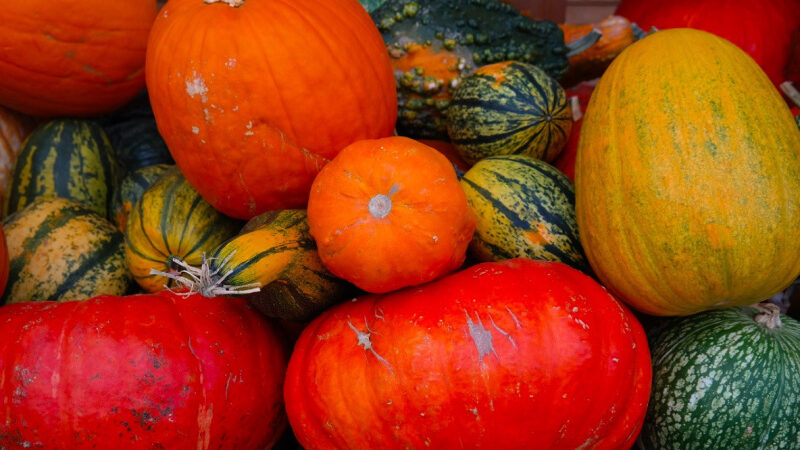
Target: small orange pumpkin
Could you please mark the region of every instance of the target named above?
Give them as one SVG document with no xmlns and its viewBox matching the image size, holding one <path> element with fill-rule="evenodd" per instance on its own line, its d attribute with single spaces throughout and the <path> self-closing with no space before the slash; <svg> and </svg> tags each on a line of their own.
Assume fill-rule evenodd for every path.
<svg viewBox="0 0 800 450">
<path fill-rule="evenodd" d="M 391 137 L 377 140 L 363 140 L 349 145 L 321 171 L 312 184 L 308 205 L 310 232 L 316 241 L 321 260 L 332 273 L 369 292 L 382 293 L 431 281 L 460 267 L 475 228 L 475 219 L 450 161 L 435 149 L 406 137 Z"/>
<path fill-rule="evenodd" d="M 98 114 L 118 108 L 136 95 L 144 86 L 144 67 L 146 47 L 149 31 L 157 12 L 157 3 L 153 0 L 6 0 L 0 11 L 0 104 L 34 116 L 81 116 Z"/>
<path fill-rule="evenodd" d="M 157 126 L 178 166 L 191 184 L 210 204 L 225 214 L 245 220 L 269 210 L 305 207 L 310 185 L 320 168 L 343 148 L 356 140 L 391 136 L 397 114 L 397 99 L 394 77 L 383 40 L 371 18 L 357 0 L 304 0 L 282 1 L 247 0 L 170 0 L 156 19 L 148 45 L 146 79 Z"/>
</svg>

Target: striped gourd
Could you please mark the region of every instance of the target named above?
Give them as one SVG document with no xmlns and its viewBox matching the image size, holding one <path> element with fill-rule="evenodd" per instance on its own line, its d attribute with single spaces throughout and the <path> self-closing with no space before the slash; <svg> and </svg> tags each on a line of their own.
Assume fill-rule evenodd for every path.
<svg viewBox="0 0 800 450">
<path fill-rule="evenodd" d="M 478 162 L 464 174 L 460 181 L 477 221 L 476 230 L 470 245 L 470 252 L 478 261 L 498 261 L 518 257 L 562 262 L 583 271 L 589 270 L 580 244 L 575 216 L 573 184 L 564 174 L 549 164 L 526 155 L 501 155 L 486 158 Z"/>
<path fill-rule="evenodd" d="M 80 300 L 103 294 L 124 295 L 132 284 L 124 262 L 124 243 L 122 234 L 107 220 L 81 204 L 63 198 L 40 198 L 18 212 L 6 218 L 3 222 L 9 254 L 9 279 L 2 303 L 10 303 L 33 300 Z"/>
<path fill-rule="evenodd" d="M 117 183 L 120 172 L 115 159 L 113 150 L 103 129 L 96 122 L 74 119 L 55 119 L 41 125 L 27 139 L 20 151 L 5 195 L 4 214 L 8 215 L 20 210 L 39 197 L 57 197 L 70 199 L 83 204 L 103 217 L 107 217 L 114 187 Z"/>
<path fill-rule="evenodd" d="M 188 268 L 195 276 L 183 277 L 184 284 L 206 296 L 246 293 L 249 302 L 264 315 L 291 320 L 308 320 L 350 292 L 352 286 L 331 274 L 324 266 L 318 255 L 316 243 L 310 234 L 306 210 L 275 210 L 256 216 L 247 223 L 240 234 L 219 246 L 199 269 Z"/>
<path fill-rule="evenodd" d="M 530 64 L 519 62 L 504 62 L 483 66 L 465 78 L 455 91 L 447 115 L 447 128 L 450 139 L 463 158 L 470 164 L 488 156 L 507 154 L 523 154 L 549 162 L 555 159 L 564 147 L 572 127 L 572 118 L 564 89 L 544 71 Z"/>
<path fill-rule="evenodd" d="M 800 447 L 800 322 L 779 313 L 774 305 L 764 304 L 757 307 L 743 307 L 709 311 L 682 318 L 667 319 L 667 324 L 650 331 L 653 368 L 653 387 L 644 426 L 640 437 L 644 447 L 651 450 L 666 449 L 796 449 Z"/>
<path fill-rule="evenodd" d="M 241 226 L 240 222 L 230 218 L 217 211 L 192 188 L 176 166 L 166 172 L 145 191 L 130 211 L 125 232 L 125 252 L 127 265 L 135 280 L 148 292 L 155 292 L 173 283 L 170 279 L 162 275 L 151 273 L 151 269 L 166 273 L 177 268 L 175 261 L 180 260 L 192 265 L 200 265 L 204 254 L 208 254 L 226 240 L 235 235 Z"/>
<path fill-rule="evenodd" d="M 128 172 L 114 191 L 111 208 L 110 217 L 119 229 L 124 233 L 127 223 L 127 218 L 133 205 L 141 197 L 145 190 L 149 187 L 163 174 L 174 165 L 167 164 L 157 164 L 139 168 Z"/>
</svg>

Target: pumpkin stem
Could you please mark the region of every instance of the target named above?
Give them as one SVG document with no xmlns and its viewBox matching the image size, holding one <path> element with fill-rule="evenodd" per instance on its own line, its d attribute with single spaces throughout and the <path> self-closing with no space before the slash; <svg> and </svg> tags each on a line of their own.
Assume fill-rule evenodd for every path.
<svg viewBox="0 0 800 450">
<path fill-rule="evenodd" d="M 165 288 L 179 295 L 186 296 L 198 293 L 206 297 L 213 297 L 231 295 L 241 295 L 255 293 L 260 291 L 261 286 L 258 282 L 235 286 L 224 284 L 225 279 L 233 272 L 232 268 L 220 276 L 220 271 L 233 256 L 236 252 L 232 252 L 222 262 L 218 268 L 212 270 L 209 263 L 214 258 L 208 259 L 203 252 L 201 266 L 196 268 L 177 258 L 173 258 L 173 263 L 183 268 L 178 274 L 161 272 L 155 269 L 150 269 L 150 274 L 159 275 L 172 279 L 182 288 L 188 288 L 188 292 L 175 292 L 166 285 Z"/>
<path fill-rule="evenodd" d="M 567 51 L 566 57 L 571 57 L 588 49 L 598 41 L 602 36 L 602 32 L 596 28 L 593 28 L 588 34 L 572 42 L 566 43 Z"/>
<path fill-rule="evenodd" d="M 800 106 L 800 91 L 795 87 L 791 81 L 785 81 L 779 85 L 781 89 L 799 108 Z"/>
<path fill-rule="evenodd" d="M 761 312 L 754 317 L 755 321 L 769 329 L 782 328 L 782 322 L 780 316 L 780 310 L 778 306 L 772 303 L 764 302 L 753 306 Z"/>
<path fill-rule="evenodd" d="M 392 206 L 392 202 L 390 196 L 398 191 L 399 187 L 395 184 L 390 189 L 388 195 L 382 194 L 377 194 L 369 201 L 368 206 L 369 212 L 376 218 L 381 219 L 387 216 L 391 212 Z"/>
<path fill-rule="evenodd" d="M 220 2 L 225 3 L 232 7 L 239 7 L 243 5 L 244 4 L 244 0 L 204 0 L 204 3 L 209 4 L 216 3 Z"/>
</svg>

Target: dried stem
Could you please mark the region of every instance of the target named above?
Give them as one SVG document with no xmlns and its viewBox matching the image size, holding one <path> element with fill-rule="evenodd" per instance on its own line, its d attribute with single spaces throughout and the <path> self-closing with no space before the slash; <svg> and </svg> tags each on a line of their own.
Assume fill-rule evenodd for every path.
<svg viewBox="0 0 800 450">
<path fill-rule="evenodd" d="M 167 273 L 154 269 L 150 269 L 150 274 L 160 275 L 175 281 L 179 287 L 188 288 L 188 292 L 175 292 L 166 285 L 165 288 L 180 295 L 187 296 L 198 293 L 206 297 L 213 297 L 231 295 L 244 295 L 259 292 L 262 284 L 257 282 L 237 286 L 223 283 L 233 271 L 232 268 L 220 276 L 220 269 L 226 266 L 236 252 L 231 252 L 217 268 L 212 270 L 210 264 L 213 258 L 207 259 L 204 252 L 202 256 L 202 263 L 200 267 L 194 267 L 175 257 L 172 261 L 183 269 L 176 273 Z"/>
</svg>

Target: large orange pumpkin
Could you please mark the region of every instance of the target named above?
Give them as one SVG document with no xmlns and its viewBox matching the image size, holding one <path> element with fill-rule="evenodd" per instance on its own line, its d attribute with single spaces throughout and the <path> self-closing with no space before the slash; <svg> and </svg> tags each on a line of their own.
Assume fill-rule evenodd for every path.
<svg viewBox="0 0 800 450">
<path fill-rule="evenodd" d="M 316 241 L 319 254 L 324 265 L 334 274 L 369 292 L 380 293 L 424 283 L 457 269 L 463 262 L 475 228 L 475 218 L 468 204 L 451 162 L 435 149 L 405 137 L 392 137 L 383 139 L 359 141 L 347 147 L 319 173 L 312 186 L 308 204 L 309 231 Z"/>
<path fill-rule="evenodd" d="M 32 115 L 45 116 L 75 116 L 92 115 L 110 111 L 121 106 L 136 95 L 144 86 L 144 68 L 146 45 L 149 31 L 157 12 L 156 0 L 6 0 L 0 10 L 0 104 Z"/>
<path fill-rule="evenodd" d="M 391 136 L 397 113 L 395 82 L 384 43 L 369 15 L 357 0 L 170 0 L 154 23 L 147 54 L 147 84 L 157 125 L 175 160 L 190 183 L 215 209 L 245 220 L 268 210 L 305 206 L 310 185 L 320 168 L 343 148 L 356 140 Z"/>
<path fill-rule="evenodd" d="M 576 209 L 580 237 L 591 266 L 610 290 L 642 312 L 666 315 L 688 315 L 708 309 L 753 304 L 785 289 L 800 272 L 800 133 L 785 102 L 756 62 L 732 43 L 703 31 L 688 29 L 671 29 L 656 32 L 627 48 L 610 66 L 595 88 L 584 117 L 575 165 Z"/>
</svg>

